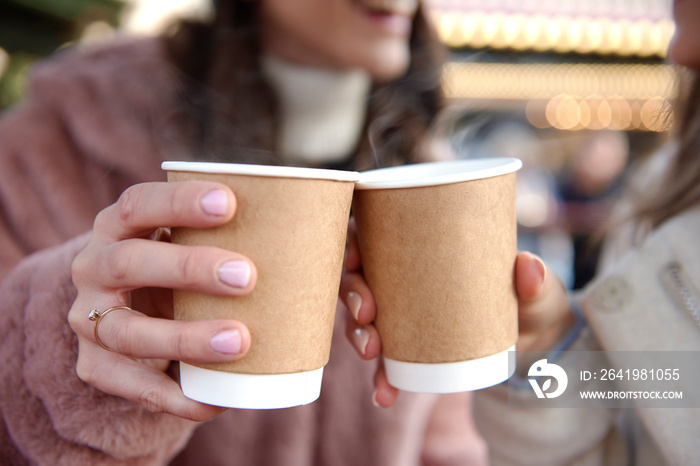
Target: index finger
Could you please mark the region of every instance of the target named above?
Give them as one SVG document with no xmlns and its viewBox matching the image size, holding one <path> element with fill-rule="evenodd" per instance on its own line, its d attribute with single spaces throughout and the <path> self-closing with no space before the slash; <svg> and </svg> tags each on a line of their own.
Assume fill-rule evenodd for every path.
<svg viewBox="0 0 700 466">
<path fill-rule="evenodd" d="M 159 227 L 175 227 L 184 226 L 196 228 L 210 227 L 226 223 L 233 217 L 236 207 L 236 200 L 232 190 L 223 184 L 207 181 L 182 181 L 180 182 L 154 182 L 135 185 L 124 191 L 117 202 L 100 212 L 95 220 L 94 232 L 106 234 L 115 240 L 146 236 Z"/>
</svg>

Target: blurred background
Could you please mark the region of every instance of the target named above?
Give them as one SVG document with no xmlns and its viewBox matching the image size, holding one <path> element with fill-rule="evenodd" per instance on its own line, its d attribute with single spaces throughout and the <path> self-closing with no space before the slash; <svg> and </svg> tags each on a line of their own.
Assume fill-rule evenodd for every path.
<svg viewBox="0 0 700 466">
<path fill-rule="evenodd" d="M 581 288 L 591 277 L 596 266 L 597 248 L 594 235 L 607 223 L 611 205 L 629 168 L 665 142 L 674 123 L 668 113 L 676 92 L 673 69 L 666 61 L 666 50 L 673 31 L 670 0 L 428 0 L 428 7 L 441 41 L 451 50 L 443 75 L 443 84 L 450 103 L 447 115 L 451 145 L 459 157 L 513 156 L 522 159 L 525 166 L 518 175 L 519 248 L 539 253 L 571 288 Z M 160 34 L 179 17 L 206 18 L 212 14 L 210 0 L 0 0 L 0 110 L 21 99 L 26 73 L 34 62 L 67 46 L 83 46 L 110 39 L 118 35 Z"/>
</svg>

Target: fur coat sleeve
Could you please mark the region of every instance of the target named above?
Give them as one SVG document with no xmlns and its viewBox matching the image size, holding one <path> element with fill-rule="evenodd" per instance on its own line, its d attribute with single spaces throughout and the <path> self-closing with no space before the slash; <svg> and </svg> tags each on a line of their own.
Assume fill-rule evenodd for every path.
<svg viewBox="0 0 700 466">
<path fill-rule="evenodd" d="M 125 56 L 118 48 L 91 52 L 78 59 L 70 56 L 43 65 L 33 74 L 29 98 L 20 106 L 8 111 L 0 120 L 0 354 L 3 362 L 0 366 L 0 464 L 163 464 L 183 447 L 195 424 L 170 416 L 152 413 L 126 400 L 100 393 L 76 377 L 77 339 L 65 320 L 76 293 L 70 274 L 71 261 L 86 243 L 95 213 L 114 201 L 129 184 L 159 177 L 159 155 L 148 135 L 149 114 L 143 106 L 155 106 L 155 102 L 137 82 L 145 74 L 156 80 L 159 76 L 150 58 L 156 43 L 144 43 L 140 49 L 132 47 L 129 57 L 141 75 L 120 76 L 117 57 Z M 127 88 L 133 104 L 108 97 L 118 90 Z M 114 76 L 105 80 L 91 80 L 91 72 Z"/>
</svg>

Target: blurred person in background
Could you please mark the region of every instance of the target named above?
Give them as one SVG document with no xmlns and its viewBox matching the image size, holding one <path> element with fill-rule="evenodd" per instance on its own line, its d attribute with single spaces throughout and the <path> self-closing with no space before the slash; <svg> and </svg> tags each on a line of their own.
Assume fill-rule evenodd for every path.
<svg viewBox="0 0 700 466">
<path fill-rule="evenodd" d="M 562 204 L 562 221 L 571 235 L 574 252 L 572 289 L 577 290 L 585 286 L 595 274 L 600 248 L 596 232 L 601 230 L 609 219 L 611 205 L 618 194 L 623 175 L 628 163 L 630 147 L 626 134 L 621 131 L 608 131 L 600 130 L 585 133 L 583 142 L 576 149 L 559 180 L 558 191 Z"/>
<path fill-rule="evenodd" d="M 527 374 L 533 351 L 549 352 L 547 360 L 566 368 L 571 358 L 604 350 L 610 358 L 616 352 L 700 351 L 700 144 L 700 28 L 700 0 L 676 0 L 673 5 L 676 30 L 669 52 L 670 59 L 685 70 L 680 69 L 680 93 L 674 121 L 677 132 L 674 143 L 649 159 L 629 177 L 617 214 L 619 226 L 610 232 L 604 246 L 597 276 L 582 292 L 570 297 L 559 279 L 538 257 L 528 252 L 518 253 L 515 266 L 515 285 L 519 301 L 518 367 Z M 554 409 L 531 407 L 524 401 L 513 409 L 508 400 L 532 400 L 532 389 L 526 384 L 505 384 L 475 392 L 474 413 L 478 428 L 488 444 L 490 462 L 494 465 L 681 465 L 700 464 L 700 408 Z M 381 343 L 372 322 L 375 314 L 374 300 L 360 273 L 361 262 L 353 242 L 349 242 L 346 264 L 349 271 L 340 287 L 346 293 L 360 294 L 363 303 L 353 325 L 371 335 L 360 357 L 368 360 L 380 355 Z M 377 400 L 381 406 L 392 406 L 400 393 L 387 382 L 384 371 L 376 372 Z M 698 398 L 697 372 L 683 375 L 674 387 L 692 400 Z M 567 389 L 577 394 L 583 383 L 570 377 Z M 590 365 L 591 372 L 602 368 Z"/>
<path fill-rule="evenodd" d="M 342 309 L 320 399 L 308 406 L 272 411 L 227 410 L 186 399 L 178 387 L 175 361 L 210 362 L 237 360 L 254 344 L 245 325 L 235 321 L 173 322 L 171 289 L 184 288 L 230 297 L 245 295 L 255 289 L 255 263 L 234 252 L 169 245 L 167 226 L 212 227 L 229 221 L 236 213 L 236 192 L 211 182 L 166 183 L 159 164 L 165 160 L 205 160 L 358 169 L 426 160 L 423 142 L 442 105 L 440 82 L 441 52 L 417 0 L 260 0 L 256 1 L 220 0 L 212 23 L 183 23 L 168 37 L 122 41 L 81 51 L 65 50 L 34 69 L 27 99 L 0 119 L 0 351 L 3 361 L 0 377 L 0 462 L 4 464 L 149 464 L 334 465 L 481 464 L 484 448 L 470 423 L 468 395 L 405 395 L 393 410 L 379 410 L 370 377 L 375 368 L 361 362 L 340 335 L 347 310 Z M 96 341 L 89 311 L 122 305 L 135 309 L 109 313 L 99 326 L 103 349 Z M 351 299 L 346 303 L 355 313 L 359 304 Z"/>
</svg>

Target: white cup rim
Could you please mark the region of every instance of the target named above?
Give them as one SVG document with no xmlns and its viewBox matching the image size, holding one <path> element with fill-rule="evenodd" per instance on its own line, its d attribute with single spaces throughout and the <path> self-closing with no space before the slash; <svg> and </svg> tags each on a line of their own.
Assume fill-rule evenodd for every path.
<svg viewBox="0 0 700 466">
<path fill-rule="evenodd" d="M 229 163 L 175 161 L 166 161 L 161 164 L 161 168 L 166 171 L 194 172 L 199 173 L 245 175 L 284 178 L 315 179 L 348 182 L 355 182 L 359 180 L 359 173 L 355 171 L 298 167 Z"/>
<path fill-rule="evenodd" d="M 400 166 L 383 168 L 361 172 L 360 178 L 355 187 L 362 190 L 408 188 L 442 185 L 487 178 L 508 174 L 519 170 L 522 166 L 521 160 L 516 158 L 496 157 L 492 158 L 466 159 L 452 161 L 420 163 Z"/>
</svg>

